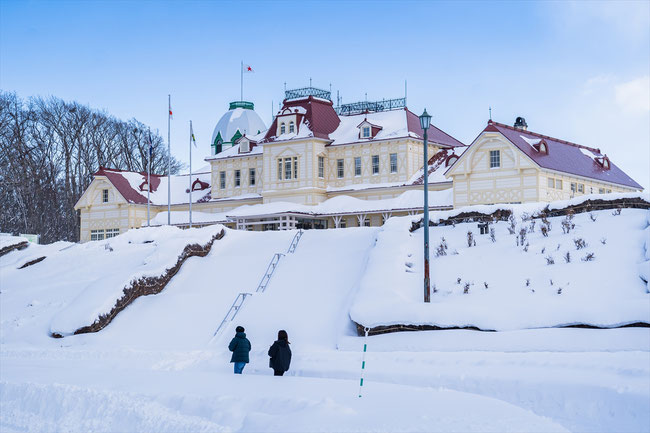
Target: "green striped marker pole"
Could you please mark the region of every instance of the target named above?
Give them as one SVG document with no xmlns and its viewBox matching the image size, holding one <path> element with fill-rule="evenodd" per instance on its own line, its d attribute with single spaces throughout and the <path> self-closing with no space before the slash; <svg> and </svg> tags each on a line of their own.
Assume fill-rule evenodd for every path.
<svg viewBox="0 0 650 433">
<path fill-rule="evenodd" d="M 358 397 L 361 398 L 362 396 L 363 379 L 363 375 L 365 368 L 365 357 L 367 350 L 367 339 L 369 331 L 369 328 L 364 328 L 365 333 L 363 351 L 362 361 L 362 365 L 360 381 L 360 386 L 359 393 Z"/>
</svg>

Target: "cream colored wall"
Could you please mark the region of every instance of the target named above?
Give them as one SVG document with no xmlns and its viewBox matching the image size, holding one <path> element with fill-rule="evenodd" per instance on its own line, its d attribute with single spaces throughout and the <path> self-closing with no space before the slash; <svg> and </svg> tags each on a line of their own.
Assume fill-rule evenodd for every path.
<svg viewBox="0 0 650 433">
<path fill-rule="evenodd" d="M 539 170 L 534 163 L 500 135 L 496 133 L 483 133 L 454 165 L 448 176 L 453 179 L 454 208 L 474 204 L 509 203 L 519 203 L 539 200 Z M 500 168 L 490 168 L 489 161 L 489 152 L 496 150 L 500 150 Z"/>
<path fill-rule="evenodd" d="M 263 159 L 261 154 L 246 156 L 239 156 L 231 158 L 210 161 L 212 169 L 211 180 L 211 194 L 213 198 L 217 198 L 232 197 L 247 194 L 261 194 L 263 180 Z M 250 186 L 249 170 L 254 167 L 256 171 L 256 185 Z M 226 171 L 226 189 L 220 189 L 220 171 Z M 241 170 L 241 185 L 235 188 L 235 170 Z"/>
<path fill-rule="evenodd" d="M 80 212 L 80 241 L 85 242 L 90 240 L 91 230 L 102 230 L 119 228 L 121 234 L 130 228 L 130 216 L 129 205 L 106 178 L 102 176 L 98 176 L 91 183 L 74 208 Z M 103 190 L 108 189 L 108 203 L 103 203 Z"/>
<path fill-rule="evenodd" d="M 604 191 L 601 193 L 616 192 L 633 192 L 638 190 L 632 188 L 628 188 L 617 185 L 597 181 L 587 178 L 569 175 L 564 173 L 547 170 L 540 170 L 539 195 L 541 201 L 550 201 L 567 199 L 586 194 L 599 194 L 601 189 Z M 562 180 L 562 188 L 560 189 L 555 187 L 551 188 L 548 187 L 548 179 L 553 177 L 555 185 L 557 179 Z M 577 185 L 580 184 L 584 185 L 584 191 L 579 193 Z M 576 183 L 576 190 L 574 193 L 571 189 L 571 183 Z"/>
</svg>

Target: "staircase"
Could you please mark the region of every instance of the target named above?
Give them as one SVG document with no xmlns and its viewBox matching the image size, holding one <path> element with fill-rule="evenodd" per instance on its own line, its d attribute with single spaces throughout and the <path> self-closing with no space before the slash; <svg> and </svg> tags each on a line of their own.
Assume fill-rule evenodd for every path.
<svg viewBox="0 0 650 433">
<path fill-rule="evenodd" d="M 252 293 L 239 293 L 226 315 L 213 335 L 213 340 L 221 330 L 226 327 L 226 324 L 234 320 L 247 298 L 253 295 Z M 265 273 L 262 278 L 255 291 L 256 292 L 264 292 L 266 289 L 273 275 L 279 264 L 281 258 L 286 255 L 282 253 L 275 253 L 270 262 Z M 303 234 L 303 230 L 299 230 L 292 240 L 286 254 L 291 254 L 295 252 L 297 246 Z"/>
</svg>

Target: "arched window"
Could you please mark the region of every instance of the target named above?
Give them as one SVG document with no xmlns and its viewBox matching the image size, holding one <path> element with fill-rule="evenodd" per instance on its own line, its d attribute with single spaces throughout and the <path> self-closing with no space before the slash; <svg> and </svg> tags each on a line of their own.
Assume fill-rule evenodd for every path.
<svg viewBox="0 0 650 433">
<path fill-rule="evenodd" d="M 285 123 L 281 123 L 280 130 L 280 134 L 285 134 L 286 130 L 286 128 Z"/>
<path fill-rule="evenodd" d="M 289 124 L 289 133 L 294 133 L 295 131 L 295 126 L 293 121 L 292 120 Z"/>
</svg>

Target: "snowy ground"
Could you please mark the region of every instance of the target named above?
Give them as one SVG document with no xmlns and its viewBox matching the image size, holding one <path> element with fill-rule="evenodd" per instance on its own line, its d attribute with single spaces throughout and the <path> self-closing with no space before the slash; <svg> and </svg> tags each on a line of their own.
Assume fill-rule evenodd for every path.
<svg viewBox="0 0 650 433">
<path fill-rule="evenodd" d="M 362 397 L 358 397 L 363 338 L 357 337 L 348 313 L 362 292 L 386 231 L 378 227 L 305 232 L 295 252 L 284 256 L 266 291 L 248 298 L 237 320 L 212 340 L 212 335 L 238 292 L 254 292 L 274 252 L 285 253 L 295 232 L 246 233 L 228 230 L 206 258 L 190 258 L 161 294 L 138 299 L 101 332 L 55 339 L 48 336 L 53 324 L 89 318 L 82 313 L 115 298 L 115 281 L 128 281 L 133 276 L 153 272 L 174 259 L 184 243 L 173 233 L 140 230 L 114 239 L 81 245 L 32 246 L 0 258 L 0 428 L 1 432 L 36 431 L 547 431 L 650 431 L 650 329 L 523 329 L 503 332 L 451 331 L 412 332 L 369 337 Z M 284 378 L 273 377 L 265 354 L 279 328 L 288 330 L 294 356 L 291 369 Z M 252 344 L 251 361 L 241 376 L 234 376 L 226 347 L 236 323 L 245 326 Z M 194 242 L 205 243 L 216 227 L 181 232 Z M 46 260 L 21 270 L 15 269 L 32 257 L 47 255 Z M 111 256 L 123 248 L 126 261 Z M 644 287 L 620 287 L 626 294 Z M 385 265 L 385 280 L 391 277 L 391 268 Z M 82 295 L 92 289 L 96 296 Z M 404 307 L 395 301 L 396 312 Z"/>
</svg>

